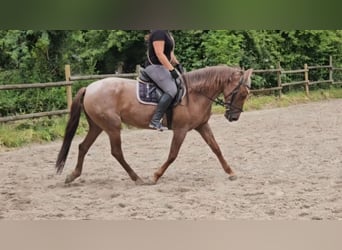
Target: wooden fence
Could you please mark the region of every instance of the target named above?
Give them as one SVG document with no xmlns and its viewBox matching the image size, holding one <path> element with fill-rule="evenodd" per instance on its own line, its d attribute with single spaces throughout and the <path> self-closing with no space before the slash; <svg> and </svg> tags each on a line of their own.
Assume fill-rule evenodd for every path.
<svg viewBox="0 0 342 250">
<path fill-rule="evenodd" d="M 71 70 L 70 65 L 65 65 L 65 81 L 58 82 L 42 83 L 13 84 L 5 85 L 0 85 L 0 90 L 14 90 L 23 89 L 38 88 L 61 87 L 66 86 L 66 93 L 67 109 L 43 112 L 27 114 L 11 116 L 4 117 L 0 117 L 0 122 L 6 122 L 25 119 L 35 118 L 47 116 L 66 114 L 68 113 L 71 107 L 72 99 L 72 88 L 73 82 L 83 80 L 102 79 L 108 77 L 136 78 L 140 69 L 137 65 L 137 70 L 135 73 L 119 74 L 109 74 L 95 75 L 73 76 L 71 74 Z"/>
<path fill-rule="evenodd" d="M 3 90 L 15 90 L 19 89 L 38 88 L 55 87 L 66 86 L 67 88 L 71 88 L 71 86 L 72 82 L 68 81 L 64 81 L 60 82 L 40 83 L 20 84 L 0 85 L 0 91 Z M 50 111 L 44 112 L 27 114 L 19 115 L 4 117 L 0 117 L 0 122 L 5 122 L 19 120 L 23 119 L 36 118 L 46 116 L 57 115 L 64 114 L 69 112 L 69 109 L 65 109 L 63 110 Z"/>
<path fill-rule="evenodd" d="M 280 95 L 285 86 L 302 85 L 307 95 L 309 95 L 310 86 L 320 83 L 337 84 L 341 84 L 342 81 L 334 81 L 333 76 L 334 71 L 342 71 L 342 68 L 334 67 L 333 65 L 332 57 L 329 58 L 329 65 L 319 66 L 309 66 L 305 63 L 303 69 L 293 70 L 283 70 L 278 62 L 277 69 L 257 69 L 252 72 L 255 74 L 276 74 L 277 82 L 277 86 L 269 88 L 255 89 L 250 90 L 253 93 L 263 93 L 273 91 L 278 91 Z M 121 74 L 83 75 L 85 76 L 72 76 L 71 73 L 70 65 L 65 65 L 65 81 L 58 82 L 44 83 L 18 84 L 0 85 L 0 90 L 10 90 L 21 89 L 36 88 L 57 87 L 66 86 L 67 109 L 44 112 L 20 115 L 5 117 L 0 117 L 0 122 L 5 122 L 47 116 L 65 114 L 69 112 L 72 101 L 72 85 L 74 81 L 102 79 L 108 77 L 137 78 L 140 67 L 138 65 L 135 73 Z M 329 71 L 329 79 L 317 81 L 310 81 L 309 76 L 309 70 L 326 69 Z M 286 82 L 282 82 L 282 76 L 287 74 L 303 74 L 303 81 Z"/>
<path fill-rule="evenodd" d="M 342 71 L 342 68 L 334 67 L 333 64 L 333 60 L 331 56 L 329 58 L 329 65 L 317 66 L 309 66 L 305 63 L 303 69 L 291 70 L 283 70 L 278 62 L 277 69 L 255 70 L 252 73 L 257 74 L 272 73 L 277 75 L 277 87 L 257 89 L 252 90 L 251 92 L 254 93 L 260 92 L 279 91 L 279 95 L 281 95 L 283 88 L 287 86 L 302 85 L 307 95 L 309 95 L 309 88 L 310 86 L 322 83 L 337 84 L 342 84 L 342 80 L 334 81 L 333 76 L 333 71 Z M 309 76 L 309 71 L 318 69 L 327 69 L 329 72 L 329 79 L 325 80 L 314 81 L 310 81 Z M 290 74 L 300 74 L 301 72 L 303 75 L 303 80 L 301 81 L 287 82 L 283 83 L 281 79 L 283 75 Z"/>
</svg>

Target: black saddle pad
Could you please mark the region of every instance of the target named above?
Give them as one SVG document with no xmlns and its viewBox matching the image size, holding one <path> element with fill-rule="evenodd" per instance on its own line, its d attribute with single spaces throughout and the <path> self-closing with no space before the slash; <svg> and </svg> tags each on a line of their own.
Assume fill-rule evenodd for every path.
<svg viewBox="0 0 342 250">
<path fill-rule="evenodd" d="M 160 97 L 160 93 L 157 92 L 157 88 L 155 84 L 149 83 L 143 83 L 138 81 L 137 84 L 137 99 L 138 99 L 140 103 L 146 104 L 157 105 L 158 102 Z"/>
</svg>

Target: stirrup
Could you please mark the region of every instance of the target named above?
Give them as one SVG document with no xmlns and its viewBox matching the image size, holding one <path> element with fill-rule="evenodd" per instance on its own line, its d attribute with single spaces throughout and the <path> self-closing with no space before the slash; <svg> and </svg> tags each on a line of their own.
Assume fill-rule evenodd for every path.
<svg viewBox="0 0 342 250">
<path fill-rule="evenodd" d="M 155 123 L 151 122 L 149 124 L 149 128 L 151 128 L 159 131 L 168 130 L 168 128 L 163 126 L 159 121 L 159 123 Z"/>
</svg>

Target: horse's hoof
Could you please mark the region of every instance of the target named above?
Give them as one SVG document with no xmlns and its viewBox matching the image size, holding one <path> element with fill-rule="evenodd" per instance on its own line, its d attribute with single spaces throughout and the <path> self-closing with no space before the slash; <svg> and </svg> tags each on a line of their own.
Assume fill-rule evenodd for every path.
<svg viewBox="0 0 342 250">
<path fill-rule="evenodd" d="M 229 180 L 233 181 L 236 180 L 237 180 L 237 176 L 235 175 L 231 175 L 230 177 L 229 175 Z"/>
<path fill-rule="evenodd" d="M 146 184 L 142 179 L 138 178 L 135 182 L 136 185 L 145 185 Z"/>
<path fill-rule="evenodd" d="M 74 179 L 74 176 L 71 174 L 67 176 L 65 180 L 65 184 L 68 184 L 74 181 L 75 177 Z"/>
<path fill-rule="evenodd" d="M 150 185 L 156 185 L 157 183 L 157 181 L 155 180 L 149 180 L 147 184 Z"/>
<path fill-rule="evenodd" d="M 157 182 L 155 180 L 148 178 L 149 179 L 145 180 L 144 185 L 150 185 L 148 186 L 152 185 L 156 185 Z"/>
<path fill-rule="evenodd" d="M 154 185 L 157 183 L 151 180 L 143 181 L 141 179 L 137 179 L 135 182 L 136 185 L 145 185 L 145 186 L 150 185 Z"/>
</svg>

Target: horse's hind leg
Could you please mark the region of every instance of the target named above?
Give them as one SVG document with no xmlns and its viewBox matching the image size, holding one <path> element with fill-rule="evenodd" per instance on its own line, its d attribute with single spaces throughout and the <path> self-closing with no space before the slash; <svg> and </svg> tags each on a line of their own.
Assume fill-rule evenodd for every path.
<svg viewBox="0 0 342 250">
<path fill-rule="evenodd" d="M 207 123 L 196 129 L 212 150 L 215 154 L 219 160 L 225 172 L 229 175 L 229 179 L 231 180 L 235 180 L 237 178 L 233 171 L 224 158 L 220 149 L 215 139 L 210 127 L 208 123 Z"/>
<path fill-rule="evenodd" d="M 79 144 L 78 158 L 77 163 L 75 168 L 71 174 L 66 177 L 65 183 L 69 183 L 73 181 L 81 175 L 83 166 L 84 158 L 89 149 L 94 142 L 98 136 L 102 131 L 103 130 L 94 123 L 87 117 L 89 125 L 89 130 L 85 138 L 82 143 Z"/>
<path fill-rule="evenodd" d="M 124 158 L 124 156 L 122 150 L 121 143 L 120 128 L 118 127 L 111 131 L 107 131 L 108 134 L 110 139 L 111 151 L 112 154 L 126 171 L 132 180 L 138 185 L 144 184 L 142 180 L 134 171 L 129 165 Z"/>
</svg>

